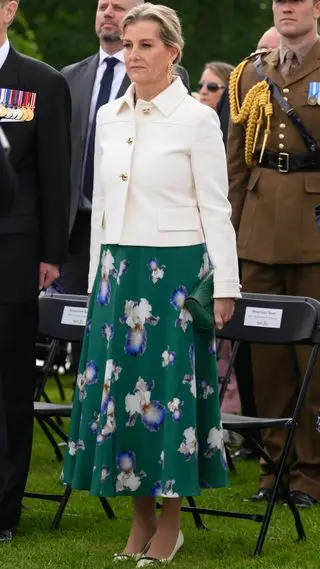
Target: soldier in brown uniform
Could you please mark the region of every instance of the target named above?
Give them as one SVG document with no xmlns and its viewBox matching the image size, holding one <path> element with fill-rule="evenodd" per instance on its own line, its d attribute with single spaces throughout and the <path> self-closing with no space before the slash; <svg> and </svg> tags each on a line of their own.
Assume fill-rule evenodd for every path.
<svg viewBox="0 0 320 569">
<path fill-rule="evenodd" d="M 249 292 L 310 296 L 320 300 L 320 237 L 316 227 L 314 209 L 320 202 L 320 41 L 317 35 L 317 22 L 320 15 L 320 0 L 273 0 L 274 23 L 281 36 L 281 48 L 249 58 L 234 71 L 230 82 L 231 124 L 229 134 L 228 157 L 230 181 L 230 199 L 233 209 L 233 222 L 237 232 L 239 257 L 242 261 L 243 290 Z M 260 416 L 290 416 L 308 357 L 308 348 L 255 345 L 252 349 L 256 402 Z M 289 490 L 297 506 L 308 507 L 320 501 L 320 436 L 315 427 L 320 405 L 320 364 L 316 369 L 313 382 L 303 409 L 289 465 Z M 278 456 L 284 440 L 285 432 L 265 431 L 264 440 L 267 449 L 274 459 Z M 272 476 L 264 466 L 259 489 L 252 500 L 269 499 Z M 263 78 L 268 78 L 277 86 L 280 99 L 276 97 L 276 90 Z M 292 108 L 296 110 L 296 116 L 292 117 Z"/>
</svg>

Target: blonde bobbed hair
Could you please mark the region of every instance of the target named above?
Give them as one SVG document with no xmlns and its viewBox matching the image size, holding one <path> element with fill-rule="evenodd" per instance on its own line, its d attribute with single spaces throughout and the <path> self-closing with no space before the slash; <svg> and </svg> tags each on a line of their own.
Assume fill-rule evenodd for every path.
<svg viewBox="0 0 320 569">
<path fill-rule="evenodd" d="M 163 5 L 156 5 L 149 2 L 142 4 L 140 4 L 129 11 L 122 22 L 122 35 L 124 34 L 126 27 L 139 21 L 151 21 L 157 23 L 159 27 L 160 40 L 168 47 L 174 47 L 178 49 L 178 54 L 173 63 L 178 63 L 181 61 L 184 44 L 181 25 L 179 18 L 175 10 Z"/>
</svg>

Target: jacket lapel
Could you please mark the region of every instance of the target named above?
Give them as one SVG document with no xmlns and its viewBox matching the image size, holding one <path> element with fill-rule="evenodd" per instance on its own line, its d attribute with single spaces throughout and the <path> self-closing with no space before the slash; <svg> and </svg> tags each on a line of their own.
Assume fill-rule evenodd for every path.
<svg viewBox="0 0 320 569">
<path fill-rule="evenodd" d="M 88 61 L 87 66 L 84 70 L 79 79 L 79 89 L 81 93 L 81 102 L 80 106 L 81 112 L 81 130 L 82 140 L 86 140 L 88 125 L 92 93 L 93 88 L 97 70 L 99 59 L 99 54 L 96 54 Z"/>
<path fill-rule="evenodd" d="M 22 57 L 14 50 L 11 46 L 6 60 L 0 70 L 0 88 L 6 87 L 9 88 L 18 88 L 19 82 L 19 59 Z M 22 86 L 19 88 L 22 89 Z"/>
<path fill-rule="evenodd" d="M 267 55 L 264 59 L 266 76 L 278 86 L 281 87 L 285 85 L 285 81 L 281 73 L 278 68 L 279 64 L 280 54 L 280 49 L 275 49 Z"/>
<path fill-rule="evenodd" d="M 116 98 L 119 98 L 123 96 L 127 90 L 131 83 L 131 82 L 127 74 L 125 74 L 124 78 L 118 92 L 116 96 Z"/>
</svg>

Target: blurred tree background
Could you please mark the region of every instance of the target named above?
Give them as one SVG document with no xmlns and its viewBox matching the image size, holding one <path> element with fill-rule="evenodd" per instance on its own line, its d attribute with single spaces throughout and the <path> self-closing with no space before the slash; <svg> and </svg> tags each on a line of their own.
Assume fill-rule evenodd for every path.
<svg viewBox="0 0 320 569">
<path fill-rule="evenodd" d="M 195 86 L 204 63 L 211 60 L 220 60 L 235 64 L 255 49 L 258 40 L 267 27 L 272 25 L 271 0 L 160 0 L 153 3 L 164 3 L 177 10 L 182 21 L 186 43 L 183 62 L 189 71 L 192 82 Z M 65 65 L 78 61 L 97 51 L 98 43 L 94 31 L 94 20 L 97 0 L 69 0 L 65 2 L 58 0 L 27 0 L 22 2 L 19 16 L 10 30 L 10 40 L 21 51 L 40 58 L 59 69 Z"/>
</svg>

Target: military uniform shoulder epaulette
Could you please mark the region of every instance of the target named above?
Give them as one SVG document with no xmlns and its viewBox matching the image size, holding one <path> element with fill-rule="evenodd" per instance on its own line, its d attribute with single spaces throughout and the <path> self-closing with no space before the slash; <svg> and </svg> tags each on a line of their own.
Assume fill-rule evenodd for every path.
<svg viewBox="0 0 320 569">
<path fill-rule="evenodd" d="M 250 54 L 246 59 L 249 60 L 255 59 L 257 56 L 261 56 L 269 54 L 270 53 L 274 50 L 270 48 L 261 48 L 263 49 L 258 49 Z"/>
</svg>

